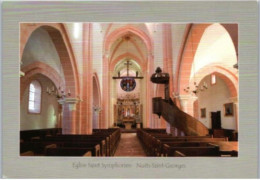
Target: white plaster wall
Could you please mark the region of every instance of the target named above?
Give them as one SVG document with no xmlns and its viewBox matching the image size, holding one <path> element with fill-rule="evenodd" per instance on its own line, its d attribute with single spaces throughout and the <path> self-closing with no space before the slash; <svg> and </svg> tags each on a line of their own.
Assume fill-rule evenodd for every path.
<svg viewBox="0 0 260 180">
<path fill-rule="evenodd" d="M 211 116 L 210 112 L 222 111 L 221 112 L 221 125 L 223 129 L 236 129 L 236 127 L 235 116 L 229 117 L 231 116 L 224 116 L 224 104 L 226 103 L 230 103 L 230 96 L 228 88 L 224 81 L 220 78 L 216 76 L 216 82 L 218 82 L 214 85 L 210 85 L 210 75 L 204 79 L 199 83 L 201 84 L 205 82 L 208 84 L 208 90 L 201 92 L 198 94 L 198 98 L 199 108 L 198 107 L 199 113 L 199 120 L 209 128 L 211 128 Z M 201 118 L 201 114 L 200 109 L 202 108 L 206 108 L 206 118 Z"/>
<path fill-rule="evenodd" d="M 41 109 L 41 113 L 39 114 L 34 114 L 28 113 L 28 109 L 29 89 L 29 85 L 26 89 L 23 97 L 21 101 L 20 110 L 20 129 L 23 130 L 42 129 L 51 128 L 55 128 L 58 121 L 58 103 L 56 97 L 48 95 L 46 91 L 47 86 L 52 88 L 53 84 L 50 80 L 45 77 L 41 75 L 38 75 L 37 80 L 40 80 L 39 81 L 42 86 L 42 90 Z"/>
<path fill-rule="evenodd" d="M 233 65 L 237 63 L 237 58 L 235 48 L 232 40 L 229 34 L 224 27 L 217 23 L 216 23 L 206 28 L 204 33 L 201 39 L 195 55 L 191 74 L 197 73 L 200 69 L 208 65 L 217 64 L 221 64 L 221 66 L 227 69 L 234 70 Z M 191 75 L 190 79 L 194 78 Z"/>
<path fill-rule="evenodd" d="M 22 68 L 28 65 L 37 61 L 39 61 L 49 65 L 57 71 L 64 80 L 64 76 L 62 67 L 60 63 L 60 59 L 55 47 L 47 31 L 41 28 L 39 28 L 33 32 L 28 41 L 25 47 L 24 52 L 22 58 Z"/>
</svg>

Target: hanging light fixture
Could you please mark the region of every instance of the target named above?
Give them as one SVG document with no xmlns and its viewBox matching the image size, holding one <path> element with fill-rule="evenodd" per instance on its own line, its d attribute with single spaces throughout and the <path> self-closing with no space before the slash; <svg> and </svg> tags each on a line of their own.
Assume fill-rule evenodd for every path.
<svg viewBox="0 0 260 180">
<path fill-rule="evenodd" d="M 192 67 L 193 71 L 193 85 L 194 85 L 192 89 L 190 89 L 192 88 L 188 86 L 183 90 L 187 93 L 194 94 L 192 95 L 197 95 L 198 92 L 203 91 L 207 89 L 208 89 L 207 83 L 205 82 L 204 81 L 203 86 L 202 84 L 200 88 L 196 81 L 196 71 L 195 73 L 196 67 L 196 63 L 194 59 L 193 63 Z M 191 29 L 191 45 L 193 57 L 194 58 L 193 43 L 193 35 L 192 30 L 193 26 Z"/>
<path fill-rule="evenodd" d="M 183 90 L 187 93 L 194 93 L 196 95 L 198 91 L 198 86 L 195 79 L 195 61 L 193 61 L 193 66 L 192 64 L 193 71 L 193 75 L 194 81 L 193 79 L 194 88 L 192 89 L 188 86 Z M 194 27 L 191 27 L 191 45 L 193 57 L 194 58 L 193 43 L 193 37 L 192 28 Z"/>
<path fill-rule="evenodd" d="M 101 107 L 100 107 L 96 105 L 94 105 L 93 108 L 94 112 L 98 112 L 97 113 L 101 111 L 102 110 Z"/>
<path fill-rule="evenodd" d="M 71 92 L 69 88 L 68 91 L 69 92 L 64 92 L 66 91 L 62 88 L 61 83 L 57 89 L 53 86 L 51 87 L 53 88 L 49 88 L 47 85 L 46 93 L 49 95 L 55 96 L 58 100 L 63 99 L 64 99 L 71 96 Z M 62 69 L 61 65 L 60 63 L 60 74 Z"/>
<path fill-rule="evenodd" d="M 55 96 L 57 99 L 63 99 L 67 97 L 71 96 L 70 88 L 67 93 L 61 88 L 61 87 L 60 85 L 58 89 L 57 90 L 54 86 L 51 88 L 47 87 L 46 92 L 47 94 Z"/>
</svg>

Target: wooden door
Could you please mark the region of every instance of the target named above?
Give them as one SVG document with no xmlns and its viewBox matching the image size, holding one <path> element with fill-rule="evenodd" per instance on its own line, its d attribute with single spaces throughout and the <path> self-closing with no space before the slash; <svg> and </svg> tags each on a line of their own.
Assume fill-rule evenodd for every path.
<svg viewBox="0 0 260 180">
<path fill-rule="evenodd" d="M 211 112 L 211 117 L 212 125 L 212 129 L 221 129 L 221 112 L 219 111 L 215 112 Z"/>
</svg>

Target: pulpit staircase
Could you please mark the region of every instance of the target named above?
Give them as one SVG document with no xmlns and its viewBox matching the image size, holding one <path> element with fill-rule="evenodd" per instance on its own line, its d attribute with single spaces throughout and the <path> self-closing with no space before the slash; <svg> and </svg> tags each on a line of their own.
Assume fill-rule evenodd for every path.
<svg viewBox="0 0 260 180">
<path fill-rule="evenodd" d="M 158 115 L 159 117 L 161 116 L 172 126 L 182 131 L 185 135 L 190 136 L 204 136 L 209 134 L 209 131 L 207 127 L 202 123 L 200 121 L 179 109 L 169 96 L 169 87 L 168 89 L 169 81 L 169 74 L 167 73 L 162 73 L 161 69 L 158 67 L 155 73 L 151 76 L 151 80 L 153 83 L 160 84 L 164 84 L 165 86 L 165 99 L 160 98 L 162 97 L 157 97 L 153 98 L 153 113 Z"/>
</svg>

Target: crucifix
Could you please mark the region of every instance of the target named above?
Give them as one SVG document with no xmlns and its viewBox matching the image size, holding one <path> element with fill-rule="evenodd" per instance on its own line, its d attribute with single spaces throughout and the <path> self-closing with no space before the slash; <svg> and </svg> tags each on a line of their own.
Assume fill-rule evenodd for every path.
<svg viewBox="0 0 260 180">
<path fill-rule="evenodd" d="M 129 65 L 132 65 L 132 62 L 131 64 L 129 60 L 128 59 L 126 63 L 124 63 L 127 67 L 127 77 L 129 77 Z"/>
<path fill-rule="evenodd" d="M 120 76 L 120 70 L 118 73 L 118 77 L 113 77 L 113 79 L 119 79 L 130 78 L 139 79 L 143 79 L 143 77 L 138 76 L 138 71 L 136 72 L 136 76 L 129 76 L 129 66 L 132 65 L 132 64 L 128 58 L 125 64 L 124 62 L 124 65 L 126 65 L 127 73 L 127 75 L 125 76 Z"/>
</svg>

